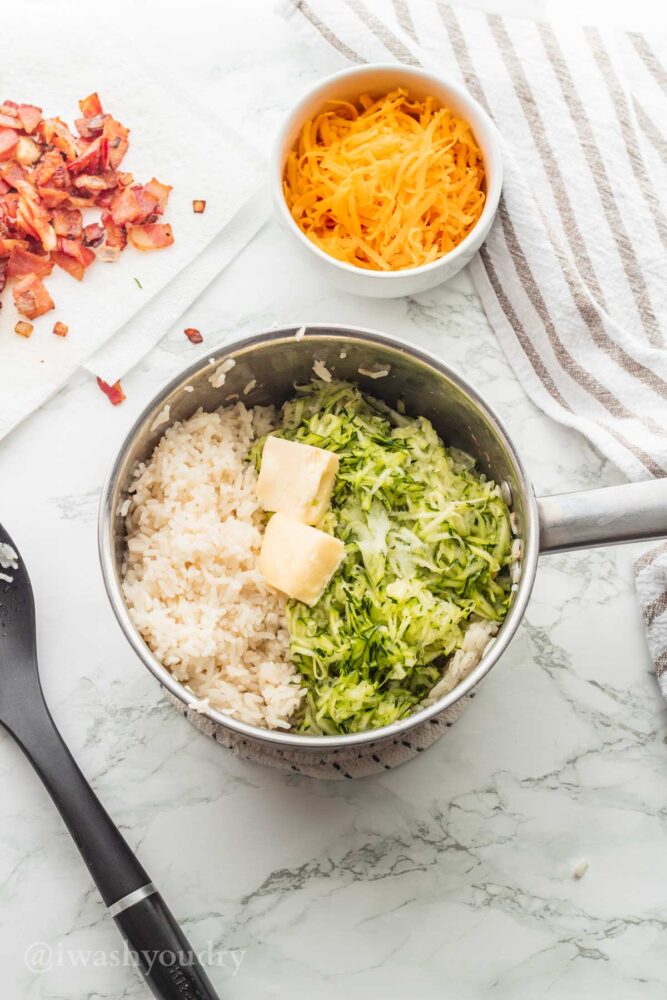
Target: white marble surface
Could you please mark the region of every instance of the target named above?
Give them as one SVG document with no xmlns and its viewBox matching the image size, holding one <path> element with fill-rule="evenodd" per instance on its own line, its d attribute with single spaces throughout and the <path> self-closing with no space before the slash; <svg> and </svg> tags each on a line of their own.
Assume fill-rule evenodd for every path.
<svg viewBox="0 0 667 1000">
<path fill-rule="evenodd" d="M 41 669 L 47 700 L 82 768 L 171 904 L 195 946 L 218 953 L 210 974 L 223 997 L 239 1000 L 279 997 L 364 1000 L 550 997 L 556 1000 L 649 1000 L 663 997 L 667 980 L 666 712 L 651 671 L 632 585 L 630 547 L 544 559 L 523 629 L 461 720 L 431 750 L 397 771 L 354 783 L 322 783 L 240 761 L 198 733 L 175 713 L 126 645 L 107 605 L 97 564 L 95 525 L 100 485 L 117 443 L 148 396 L 189 358 L 193 349 L 176 330 L 125 381 L 128 402 L 114 410 L 84 373 L 0 445 L 0 518 L 15 537 L 30 570 L 37 599 Z M 616 483 L 619 475 L 578 436 L 552 423 L 530 404 L 500 352 L 466 275 L 414 301 L 371 302 L 339 294 L 313 275 L 272 221 L 187 314 L 187 325 L 199 326 L 212 346 L 226 336 L 281 324 L 326 320 L 374 326 L 423 345 L 457 366 L 504 415 L 540 492 L 560 491 Z M 145 997 L 147 992 L 132 968 L 110 967 L 119 939 L 57 815 L 18 749 L 0 736 L 0 946 L 3 1000 L 94 1000 Z M 264 143 L 278 114 L 310 79 L 337 66 L 337 59 L 306 51 L 260 0 L 231 9 L 175 0 L 150 2 L 140 23 L 156 20 L 154 50 L 231 121 Z M 38 974 L 27 969 L 23 954 L 34 941 L 52 947 L 55 967 Z M 579 880 L 573 872 L 582 861 L 589 867 Z"/>
</svg>

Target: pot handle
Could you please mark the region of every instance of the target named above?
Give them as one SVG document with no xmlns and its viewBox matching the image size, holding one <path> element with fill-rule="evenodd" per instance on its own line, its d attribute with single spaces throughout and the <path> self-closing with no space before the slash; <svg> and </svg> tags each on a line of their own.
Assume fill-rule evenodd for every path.
<svg viewBox="0 0 667 1000">
<path fill-rule="evenodd" d="M 667 478 L 537 498 L 540 531 L 539 552 L 548 553 L 633 541 L 654 539 L 667 536 Z"/>
</svg>

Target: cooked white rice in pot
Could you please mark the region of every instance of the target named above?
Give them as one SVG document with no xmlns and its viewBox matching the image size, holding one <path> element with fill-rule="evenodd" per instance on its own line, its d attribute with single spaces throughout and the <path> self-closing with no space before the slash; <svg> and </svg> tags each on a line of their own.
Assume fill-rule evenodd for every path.
<svg viewBox="0 0 667 1000">
<path fill-rule="evenodd" d="M 289 659 L 284 597 L 268 587 L 257 569 L 263 518 L 256 496 L 256 470 L 246 459 L 253 442 L 274 427 L 275 413 L 271 407 L 248 409 L 241 403 L 209 413 L 199 411 L 191 418 L 168 428 L 148 462 L 139 466 L 131 490 L 132 502 L 126 518 L 127 549 L 122 590 L 133 622 L 157 658 L 206 705 L 256 726 L 286 729 L 304 694 L 297 672 Z"/>
</svg>

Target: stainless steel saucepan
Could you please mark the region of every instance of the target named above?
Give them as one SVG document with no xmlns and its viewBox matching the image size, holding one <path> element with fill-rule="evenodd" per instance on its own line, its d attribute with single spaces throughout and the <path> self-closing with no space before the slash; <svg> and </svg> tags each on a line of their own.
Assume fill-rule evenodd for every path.
<svg viewBox="0 0 667 1000">
<path fill-rule="evenodd" d="M 667 479 L 540 498 L 536 498 L 517 450 L 497 414 L 463 378 L 434 356 L 379 333 L 339 326 L 315 326 L 296 340 L 296 328 L 262 333 L 232 343 L 200 358 L 156 394 L 129 431 L 111 468 L 102 492 L 99 522 L 99 549 L 105 585 L 116 617 L 134 650 L 160 683 L 187 707 L 198 701 L 152 654 L 132 623 L 121 592 L 120 575 L 124 551 L 124 519 L 119 513 L 137 462 L 147 459 L 169 423 L 190 417 L 200 406 L 210 411 L 239 397 L 249 405 L 279 405 L 293 394 L 294 385 L 312 379 L 314 361 L 322 361 L 335 378 L 357 382 L 363 390 L 393 405 L 402 400 L 408 414 L 427 416 L 447 444 L 456 446 L 476 457 L 480 469 L 499 484 L 512 507 L 522 552 L 515 571 L 517 587 L 508 615 L 477 667 L 451 692 L 402 721 L 370 732 L 329 737 L 259 729 L 211 709 L 203 714 L 250 743 L 321 756 L 328 751 L 380 742 L 402 735 L 434 717 L 469 693 L 499 660 L 515 634 L 527 606 L 541 553 L 667 536 Z M 235 361 L 221 388 L 214 388 L 210 380 L 213 372 L 227 357 Z M 156 426 L 156 418 L 168 403 L 169 420 Z M 363 372 L 389 372 L 376 379 Z"/>
</svg>

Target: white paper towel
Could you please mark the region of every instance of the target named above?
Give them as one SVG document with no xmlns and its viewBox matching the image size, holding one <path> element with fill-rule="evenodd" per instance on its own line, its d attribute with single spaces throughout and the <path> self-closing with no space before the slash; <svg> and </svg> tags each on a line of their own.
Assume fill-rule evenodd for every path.
<svg viewBox="0 0 667 1000">
<path fill-rule="evenodd" d="M 59 116 L 71 123 L 79 114 L 77 100 L 96 89 L 106 109 L 131 129 L 130 148 L 121 166 L 143 183 L 153 176 L 173 186 L 165 218 L 173 227 L 176 243 L 167 249 L 144 254 L 129 247 L 114 264 L 93 263 L 81 284 L 57 267 L 46 283 L 57 308 L 35 321 L 33 336 L 27 340 L 13 333 L 17 317 L 9 290 L 5 290 L 0 318 L 0 438 L 55 392 L 74 371 L 107 345 L 92 368 L 108 380 L 119 377 L 151 347 L 192 300 L 258 229 L 262 219 L 259 203 L 245 207 L 257 197 L 262 175 L 262 161 L 245 142 L 191 97 L 171 85 L 168 65 L 155 72 L 105 23 L 73 25 L 71 18 L 63 19 L 55 8 L 39 7 L 40 30 L 36 33 L 29 18 L 15 18 L 3 26 L 0 80 L 2 97 L 38 104 L 48 116 Z M 51 332 L 56 319 L 69 325 L 67 338 L 55 337 Z M 206 199 L 206 212 L 198 215 L 192 211 L 192 199 Z M 118 345 L 108 343 L 121 330 Z"/>
</svg>

